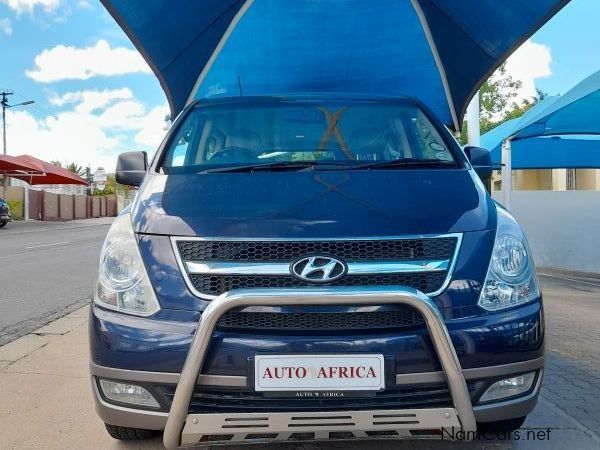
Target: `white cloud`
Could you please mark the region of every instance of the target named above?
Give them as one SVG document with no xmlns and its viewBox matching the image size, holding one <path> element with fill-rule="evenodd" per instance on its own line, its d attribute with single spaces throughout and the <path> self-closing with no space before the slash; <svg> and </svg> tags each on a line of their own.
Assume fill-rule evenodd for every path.
<svg viewBox="0 0 600 450">
<path fill-rule="evenodd" d="M 76 104 L 75 111 L 82 113 L 90 113 L 107 106 L 116 100 L 127 100 L 133 98 L 133 92 L 128 88 L 123 88 L 119 89 L 91 90 L 66 92 L 62 95 L 54 94 L 50 96 L 49 101 L 52 105 L 61 107 L 65 105 Z"/>
<path fill-rule="evenodd" d="M 544 45 L 533 42 L 529 39 L 509 57 L 506 63 L 507 74 L 511 75 L 514 80 L 521 80 L 522 86 L 515 101 L 519 102 L 525 99 L 530 99 L 536 95 L 535 82 L 536 79 L 550 76 L 552 72 L 550 66 L 552 59 L 550 48 Z"/>
<path fill-rule="evenodd" d="M 59 45 L 51 49 L 46 49 L 35 57 L 35 68 L 31 70 L 26 70 L 26 75 L 35 81 L 47 83 L 65 80 L 72 80 L 76 79 L 83 80 L 98 76 L 109 76 L 140 72 L 145 73 L 151 72 L 149 67 L 137 51 L 123 47 L 116 47 L 112 48 L 106 40 L 99 40 L 94 46 L 79 48 L 69 46 Z"/>
<path fill-rule="evenodd" d="M 79 9 L 86 10 L 92 10 L 93 8 L 93 7 L 89 0 L 80 0 L 77 2 L 77 6 Z"/>
<path fill-rule="evenodd" d="M 26 13 L 33 14 L 35 8 L 40 7 L 46 12 L 50 12 L 56 10 L 60 4 L 60 0 L 0 0 L 0 3 L 4 3 L 18 14 Z"/>
<path fill-rule="evenodd" d="M 53 94 L 50 102 L 56 106 L 70 107 L 69 109 L 58 112 L 55 116 L 35 117 L 27 109 L 7 111 L 7 121 L 8 149 L 10 155 L 30 154 L 46 161 L 56 160 L 77 163 L 83 165 L 91 164 L 92 170 L 101 165 L 110 171 L 114 170 L 117 155 L 121 152 L 136 149 L 152 152 L 157 148 L 165 133 L 164 126 L 164 116 L 168 110 L 166 104 L 149 110 L 141 103 L 135 99 L 129 88 L 101 91 L 82 91 L 68 92 L 61 95 Z"/>
<path fill-rule="evenodd" d="M 59 113 L 56 118 L 51 116 L 43 119 L 36 119 L 26 110 L 8 111 L 7 120 L 8 149 L 10 155 L 30 154 L 46 161 L 56 160 L 69 162 L 73 161 L 83 165 L 92 164 L 104 164 L 108 167 L 114 167 L 121 140 L 117 137 L 111 136 L 99 126 L 94 118 L 88 115 L 71 112 Z"/>
<path fill-rule="evenodd" d="M 136 101 L 121 101 L 107 108 L 102 114 L 97 117 L 102 127 L 123 130 L 138 130 L 141 126 L 141 122 L 145 113 L 145 109 L 143 105 Z"/>
<path fill-rule="evenodd" d="M 167 105 L 163 105 L 154 108 L 142 119 L 139 132 L 135 135 L 134 140 L 137 143 L 147 147 L 157 147 L 163 139 L 166 133 L 165 128 L 165 116 L 170 113 Z"/>
<path fill-rule="evenodd" d="M 11 35 L 13 30 L 12 29 L 12 25 L 10 19 L 6 18 L 2 18 L 1 20 L 0 18 L 0 32 L 2 32 L 6 34 L 7 35 Z"/>
</svg>

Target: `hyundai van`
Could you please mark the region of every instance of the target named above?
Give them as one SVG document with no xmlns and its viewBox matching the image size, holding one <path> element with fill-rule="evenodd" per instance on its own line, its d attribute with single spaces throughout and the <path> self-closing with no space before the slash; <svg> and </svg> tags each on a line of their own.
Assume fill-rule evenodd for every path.
<svg viewBox="0 0 600 450">
<path fill-rule="evenodd" d="M 134 202 L 114 220 L 102 249 L 89 324 L 92 387 L 98 414 L 113 438 L 143 439 L 163 431 L 166 448 L 240 443 L 401 438 L 474 438 L 480 430 L 512 431 L 520 427 L 537 402 L 543 372 L 544 328 L 542 297 L 530 249 L 522 229 L 508 211 L 492 200 L 485 186 L 492 173 L 489 152 L 475 147 L 461 148 L 446 127 L 423 105 L 414 99 L 331 95 L 214 98 L 191 102 L 177 118 L 151 161 L 142 151 L 121 154 L 116 173 L 118 182 L 139 188 Z"/>
</svg>

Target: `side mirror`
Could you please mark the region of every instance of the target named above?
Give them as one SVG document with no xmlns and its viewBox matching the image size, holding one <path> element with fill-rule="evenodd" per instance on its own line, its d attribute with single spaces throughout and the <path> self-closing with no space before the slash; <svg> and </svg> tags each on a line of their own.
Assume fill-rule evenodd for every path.
<svg viewBox="0 0 600 450">
<path fill-rule="evenodd" d="M 118 183 L 130 186 L 140 186 L 146 174 L 148 165 L 146 152 L 139 151 L 121 153 L 118 157 L 115 178 Z"/>
<path fill-rule="evenodd" d="M 483 148 L 471 146 L 466 146 L 464 150 L 475 171 L 483 181 L 485 181 L 491 178 L 493 169 L 491 157 L 491 153 L 487 150 Z"/>
</svg>

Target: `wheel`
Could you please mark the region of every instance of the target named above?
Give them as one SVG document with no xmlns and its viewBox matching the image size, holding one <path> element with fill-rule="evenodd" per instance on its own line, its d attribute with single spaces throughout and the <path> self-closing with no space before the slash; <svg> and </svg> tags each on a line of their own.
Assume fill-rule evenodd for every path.
<svg viewBox="0 0 600 450">
<path fill-rule="evenodd" d="M 478 430 L 485 432 L 512 432 L 520 429 L 524 422 L 525 422 L 526 416 L 516 418 L 491 422 L 478 423 Z"/>
<path fill-rule="evenodd" d="M 8 222 L 6 221 L 0 221 L 0 228 L 3 228 Z"/>
<path fill-rule="evenodd" d="M 106 428 L 111 437 L 115 439 L 122 440 L 140 440 L 149 439 L 155 437 L 160 431 L 135 428 L 117 426 L 105 423 Z"/>
</svg>

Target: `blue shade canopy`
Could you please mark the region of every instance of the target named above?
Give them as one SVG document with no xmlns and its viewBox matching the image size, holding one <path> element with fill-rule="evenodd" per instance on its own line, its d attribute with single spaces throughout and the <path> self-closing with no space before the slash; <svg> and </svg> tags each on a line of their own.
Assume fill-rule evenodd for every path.
<svg viewBox="0 0 600 450">
<path fill-rule="evenodd" d="M 482 83 L 507 56 L 566 4 L 569 0 L 458 0 L 201 0 L 101 0 L 105 6 L 137 47 L 160 80 L 174 115 L 178 114 L 191 99 L 212 96 L 263 95 L 305 93 L 335 93 L 415 97 L 425 104 L 444 122 L 452 128 L 458 129 L 470 98 Z"/>
<path fill-rule="evenodd" d="M 511 164 L 513 169 L 541 169 L 564 168 L 600 168 L 600 139 L 589 137 L 566 135 L 567 136 L 535 137 L 523 139 L 512 142 L 511 149 Z M 501 147 L 497 146 L 491 151 L 492 161 L 496 164 L 501 164 Z"/>
<path fill-rule="evenodd" d="M 520 118 L 507 121 L 481 136 L 481 145 L 491 150 L 493 161 L 499 164 L 501 160 L 501 145 L 504 140 L 512 136 L 512 166 L 516 169 L 547 168 L 600 168 L 600 70 L 581 82 L 562 96 L 549 97 L 538 103 Z"/>
<path fill-rule="evenodd" d="M 506 121 L 495 127 L 481 136 L 481 143 L 482 147 L 492 150 L 501 146 L 502 142 L 510 136 L 514 136 L 519 132 L 535 121 L 541 110 L 545 110 L 547 106 L 553 103 L 559 97 L 554 96 L 550 97 L 547 97 L 537 103 L 524 114 L 520 117 Z"/>
</svg>

